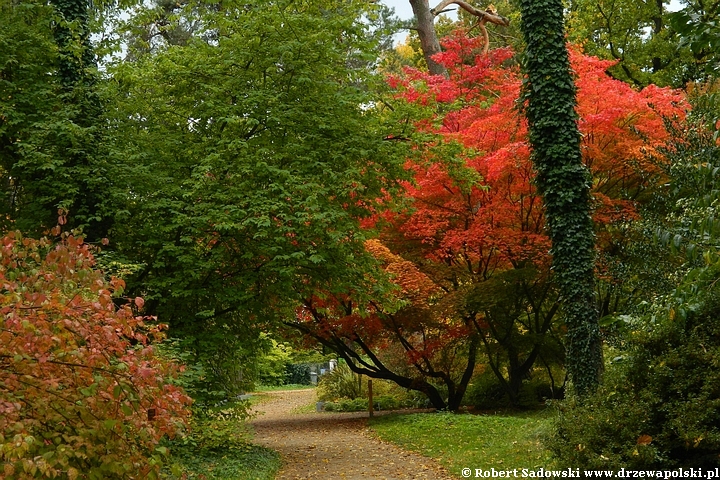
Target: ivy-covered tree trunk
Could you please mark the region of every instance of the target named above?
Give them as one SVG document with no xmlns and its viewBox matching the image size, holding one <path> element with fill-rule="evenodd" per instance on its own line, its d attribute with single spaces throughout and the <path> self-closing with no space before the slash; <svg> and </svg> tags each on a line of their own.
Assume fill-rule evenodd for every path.
<svg viewBox="0 0 720 480">
<path fill-rule="evenodd" d="M 49 211 L 61 206 L 69 210 L 71 227 L 83 227 L 86 238 L 93 242 L 107 235 L 110 221 L 106 212 L 108 178 L 98 148 L 102 141 L 100 126 L 102 107 L 97 90 L 96 59 L 90 40 L 89 13 L 89 0 L 49 0 L 59 17 L 53 28 L 53 35 L 58 46 L 57 73 L 62 101 L 68 108 L 68 124 L 62 126 L 64 132 L 58 135 L 57 144 L 62 166 L 57 172 L 63 183 L 47 198 L 51 204 L 46 206 Z"/>
<path fill-rule="evenodd" d="M 59 49 L 58 70 L 58 76 L 65 93 L 69 93 L 82 86 L 90 87 L 94 82 L 93 76 L 88 74 L 87 68 L 95 66 L 95 61 L 90 42 L 90 35 L 88 23 L 88 0 L 50 0 L 61 20 L 54 25 L 53 33 Z M 90 105 L 82 105 L 86 108 Z"/>
<path fill-rule="evenodd" d="M 590 211 L 590 176 L 582 161 L 579 133 L 575 108 L 575 86 L 571 74 L 568 54 L 565 43 L 563 5 L 562 0 L 521 0 L 523 34 L 527 45 L 525 55 L 527 114 L 533 162 L 537 172 L 536 184 L 544 199 L 547 224 L 552 243 L 553 267 L 560 292 L 567 328 L 567 368 L 577 394 L 583 396 L 593 391 L 599 382 L 602 362 L 597 313 L 594 298 L 594 234 Z"/>
</svg>

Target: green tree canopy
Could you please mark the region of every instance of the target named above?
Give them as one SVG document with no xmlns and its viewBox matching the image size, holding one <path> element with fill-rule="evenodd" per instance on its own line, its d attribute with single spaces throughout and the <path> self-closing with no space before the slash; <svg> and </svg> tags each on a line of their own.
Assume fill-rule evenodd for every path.
<svg viewBox="0 0 720 480">
<path fill-rule="evenodd" d="M 200 25 L 185 43 L 160 45 L 112 67 L 116 102 L 112 120 L 117 131 L 115 151 L 124 166 L 113 176 L 129 193 L 115 232 L 114 259 L 135 264 L 138 273 L 129 280 L 129 287 L 146 289 L 151 310 L 175 327 L 193 330 L 245 321 L 265 305 L 274 313 L 309 291 L 345 291 L 367 279 L 369 261 L 361 246 L 366 234 L 359 229 L 359 221 L 377 209 L 403 175 L 404 143 L 386 139 L 394 132 L 383 124 L 373 63 L 383 32 L 372 23 L 382 15 L 379 8 L 369 1 L 252 2 L 244 1 L 188 2 L 168 21 Z"/>
<path fill-rule="evenodd" d="M 111 223 L 112 198 L 106 153 L 103 149 L 105 130 L 102 118 L 102 103 L 97 86 L 97 72 L 94 53 L 90 43 L 90 17 L 87 0 L 64 0 L 47 4 L 33 0 L 10 2 L 5 0 L 0 5 L 0 139 L 0 174 L 3 184 L 0 214 L 2 225 L 6 230 L 10 223 L 26 232 L 41 233 L 56 225 L 59 207 L 69 211 L 68 222 L 72 227 L 84 227 L 86 237 L 94 241 L 106 235 Z"/>
<path fill-rule="evenodd" d="M 570 4 L 568 19 L 569 41 L 583 45 L 586 53 L 604 58 L 617 60 L 617 65 L 609 70 L 614 77 L 642 88 L 650 84 L 680 87 L 689 81 L 695 81 L 703 77 L 702 63 L 709 52 L 689 48 L 681 42 L 677 34 L 677 25 L 670 21 L 671 15 L 668 10 L 671 2 L 663 0 L 644 1 L 624 0 L 573 0 Z M 705 21 L 711 23 L 717 14 L 715 2 L 702 2 L 691 0 L 684 2 L 687 12 L 700 12 Z"/>
</svg>

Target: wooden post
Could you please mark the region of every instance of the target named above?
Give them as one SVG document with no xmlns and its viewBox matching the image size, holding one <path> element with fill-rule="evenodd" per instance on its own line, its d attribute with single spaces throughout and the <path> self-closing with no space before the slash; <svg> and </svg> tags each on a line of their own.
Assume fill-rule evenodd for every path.
<svg viewBox="0 0 720 480">
<path fill-rule="evenodd" d="M 368 405 L 369 417 L 373 417 L 374 413 L 373 395 L 372 380 L 373 379 L 369 379 L 368 382 Z"/>
</svg>

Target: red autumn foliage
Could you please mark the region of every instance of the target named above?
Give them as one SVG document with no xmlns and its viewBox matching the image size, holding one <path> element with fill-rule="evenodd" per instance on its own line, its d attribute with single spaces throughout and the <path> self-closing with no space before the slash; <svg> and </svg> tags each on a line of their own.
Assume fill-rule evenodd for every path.
<svg viewBox="0 0 720 480">
<path fill-rule="evenodd" d="M 335 351 L 356 371 L 374 378 L 389 379 L 406 388 L 423 392 L 437 409 L 457 409 L 473 372 L 478 341 L 469 324 L 459 324 L 444 314 L 443 303 L 445 292 L 412 263 L 393 253 L 378 240 L 370 240 L 365 243 L 366 250 L 378 260 L 383 271 L 390 277 L 397 288 L 382 287 L 379 291 L 384 300 L 377 298 L 358 308 L 351 296 L 335 297 L 331 296 L 310 298 L 298 313 L 296 322 L 290 324 Z M 445 399 L 437 385 L 442 384 L 448 393 Z"/>
<path fill-rule="evenodd" d="M 47 239 L 36 240 L 22 237 L 20 233 L 9 233 L 0 242 L 0 313 L 3 317 L 0 332 L 0 453 L 3 478 L 157 478 L 166 451 L 157 444 L 164 435 L 173 436 L 188 420 L 190 398 L 170 383 L 177 373 L 177 366 L 159 357 L 151 343 L 162 338 L 160 326 L 148 322 L 134 310 L 143 306 L 140 297 L 118 308 L 112 299 L 125 288 L 122 280 L 114 279 L 108 282 L 100 271 L 94 269 L 94 258 L 88 246 L 80 238 L 64 235 L 57 244 Z"/>
<path fill-rule="evenodd" d="M 464 147 L 460 157 L 448 160 L 430 150 L 423 160 L 409 165 L 415 172 L 415 182 L 406 186 L 407 193 L 413 200 L 413 210 L 405 214 L 391 216 L 382 236 L 393 250 L 408 258 L 422 259 L 423 269 L 443 289 L 466 295 L 461 311 L 472 317 L 484 343 L 489 364 L 514 399 L 522 381 L 530 372 L 536 359 L 561 361 L 558 337 L 562 330 L 553 319 L 558 308 L 557 297 L 548 282 L 550 241 L 545 233 L 542 201 L 535 189 L 526 122 L 522 114 L 520 69 L 512 63 L 513 52 L 503 48 L 483 55 L 479 38 L 468 38 L 459 33 L 444 42 L 445 51 L 437 57 L 450 73 L 447 78 L 409 69 L 404 76 L 391 79 L 400 100 L 424 107 L 427 116 L 416 123 L 418 129 L 437 136 L 439 146 L 455 142 Z M 640 92 L 604 73 L 613 63 L 571 51 L 571 61 L 576 74 L 578 111 L 584 162 L 592 173 L 595 222 L 601 251 L 616 241 L 609 226 L 638 218 L 638 205 L 648 191 L 662 182 L 657 149 L 669 138 L 664 122 L 667 117 L 684 118 L 687 105 L 682 92 L 651 86 Z M 498 350 L 503 350 L 508 379 L 503 376 Z"/>
<path fill-rule="evenodd" d="M 391 314 L 378 307 L 363 308 L 369 314 L 360 316 L 350 300 L 329 299 L 307 305 L 314 314 L 305 316 L 306 331 L 314 331 L 338 351 L 345 349 L 348 341 L 359 345 L 365 357 L 382 361 L 382 352 L 402 348 L 407 363 L 429 382 L 449 378 L 461 397 L 464 390 L 461 379 L 474 365 L 477 334 L 482 341 L 490 366 L 515 402 L 521 384 L 540 359 L 545 365 L 562 362 L 561 326 L 556 316 L 560 304 L 550 281 L 550 241 L 545 233 L 542 200 L 534 188 L 527 127 L 520 107 L 522 77 L 510 49 L 498 49 L 482 55 L 481 40 L 458 34 L 444 41 L 445 51 L 436 57 L 448 69 L 448 78 L 410 69 L 388 80 L 397 91 L 397 99 L 425 113 L 414 123 L 417 130 L 435 137 L 436 144 L 422 146 L 424 157 L 407 163 L 415 174 L 414 182 L 404 185 L 413 207 L 403 213 L 385 212 L 379 224 L 382 242 L 368 242 L 366 248 L 382 262 L 385 272 L 393 274 L 403 306 Z M 638 91 L 604 74 L 610 63 L 572 51 L 571 60 L 577 76 L 579 117 L 585 163 L 593 174 L 594 216 L 598 228 L 600 249 L 612 241 L 608 226 L 638 218 L 638 205 L 646 190 L 660 183 L 657 149 L 668 138 L 663 116 L 683 117 L 687 107 L 681 92 L 654 87 Z M 473 358 L 468 362 L 456 361 L 462 355 Z"/>
<path fill-rule="evenodd" d="M 457 141 L 466 148 L 465 165 L 482 179 L 470 188 L 458 182 L 457 174 L 441 160 L 414 164 L 415 184 L 407 186 L 407 192 L 414 200 L 415 211 L 395 224 L 405 237 L 421 241 L 427 258 L 470 266 L 473 274 L 486 279 L 496 269 L 513 268 L 526 261 L 545 264 L 549 243 L 543 231 L 542 203 L 532 183 L 533 173 L 527 136 L 527 128 L 519 103 L 522 78 L 517 66 L 507 65 L 513 54 L 509 49 L 499 49 L 482 56 L 480 38 L 468 38 L 459 33 L 444 42 L 445 51 L 437 58 L 449 71 L 449 78 L 440 77 L 409 69 L 404 76 L 392 79 L 399 99 L 428 106 L 428 117 L 416 123 L 419 128 L 441 136 L 444 141 Z M 657 183 L 660 172 L 655 163 L 658 159 L 656 149 L 668 139 L 663 117 L 683 117 L 687 106 L 683 94 L 675 90 L 651 86 L 639 91 L 622 82 L 612 79 L 605 72 L 613 64 L 572 50 L 570 59 L 577 76 L 579 122 L 585 163 L 592 172 L 595 204 L 594 220 L 600 226 L 637 218 L 637 203 L 644 191 Z"/>
</svg>

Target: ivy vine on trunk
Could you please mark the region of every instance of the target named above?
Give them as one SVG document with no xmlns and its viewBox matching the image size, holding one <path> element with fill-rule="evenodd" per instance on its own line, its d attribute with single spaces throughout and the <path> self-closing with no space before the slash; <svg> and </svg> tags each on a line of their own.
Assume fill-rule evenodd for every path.
<svg viewBox="0 0 720 480">
<path fill-rule="evenodd" d="M 553 267 L 560 292 L 567 325 L 567 367 L 577 394 L 583 396 L 593 391 L 599 383 L 602 363 L 597 311 L 594 300 L 594 236 L 590 210 L 590 176 L 582 161 L 575 103 L 575 87 L 570 69 L 569 56 L 565 44 L 563 6 L 562 0 L 521 0 L 522 22 L 521 27 L 527 47 L 524 62 L 526 74 L 525 85 L 526 112 L 533 162 L 537 172 L 536 185 L 544 199 L 548 230 L 552 241 Z"/>
<path fill-rule="evenodd" d="M 97 90 L 97 65 L 94 51 L 90 38 L 90 5 L 88 0 L 50 0 L 50 4 L 55 8 L 57 18 L 53 26 L 53 35 L 58 48 L 57 69 L 60 97 L 68 110 L 68 116 L 61 128 L 66 131 L 60 136 L 58 159 L 62 175 L 69 179 L 68 183 L 57 189 L 45 200 L 44 209 L 52 213 L 58 205 L 70 212 L 69 224 L 72 228 L 83 227 L 86 240 L 96 241 L 107 235 L 112 223 L 108 209 L 108 174 L 99 145 L 104 143 L 101 125 L 102 103 Z"/>
</svg>

